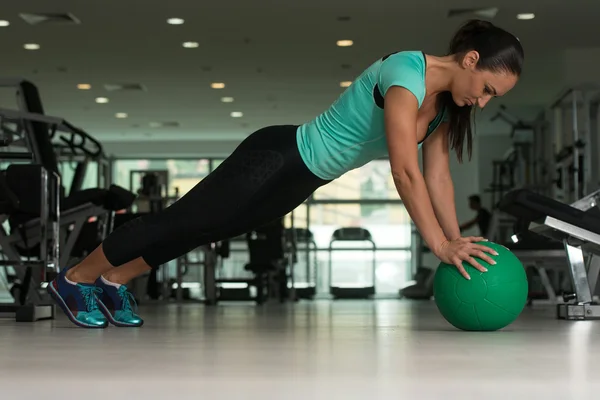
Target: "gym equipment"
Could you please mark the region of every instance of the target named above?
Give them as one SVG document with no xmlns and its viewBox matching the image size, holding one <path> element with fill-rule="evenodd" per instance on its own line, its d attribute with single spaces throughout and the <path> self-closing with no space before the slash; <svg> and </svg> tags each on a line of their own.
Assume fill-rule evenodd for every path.
<svg viewBox="0 0 600 400">
<path fill-rule="evenodd" d="M 551 181 L 553 190 L 549 195 L 559 201 L 565 203 L 571 203 L 588 194 L 600 185 L 600 166 L 597 155 L 600 150 L 600 142 L 598 138 L 599 126 L 600 86 L 593 84 L 586 84 L 564 90 L 545 113 L 550 133 L 545 139 L 544 143 L 552 143 L 553 147 L 548 162 L 554 170 Z M 554 140 L 548 140 L 548 136 L 552 136 Z"/>
<path fill-rule="evenodd" d="M 557 298 L 557 292 L 562 291 L 563 282 L 564 268 L 568 261 L 563 246 L 559 243 L 537 235 L 532 236 L 520 236 L 517 242 L 507 241 L 505 244 L 522 263 L 526 269 L 528 275 L 529 287 L 529 292 L 528 296 L 530 305 L 537 300 L 547 299 L 551 302 L 555 302 Z"/>
<path fill-rule="evenodd" d="M 491 209 L 495 208 L 497 203 L 507 191 L 511 190 L 517 187 L 528 187 L 535 184 L 533 180 L 533 174 L 530 166 L 532 162 L 532 151 L 536 122 L 525 122 L 507 112 L 505 105 L 500 105 L 498 113 L 489 120 L 494 121 L 501 119 L 511 126 L 511 131 L 510 136 L 512 140 L 512 145 L 501 160 L 492 160 L 493 172 L 492 184 L 484 191 L 491 194 Z"/>
<path fill-rule="evenodd" d="M 2 251 L 12 259 L 23 257 L 36 257 L 40 252 L 39 247 L 46 245 L 39 228 L 47 223 L 47 219 L 39 211 L 44 197 L 40 179 L 44 179 L 39 171 L 41 167 L 50 176 L 55 176 L 60 183 L 60 174 L 53 140 L 63 144 L 72 151 L 83 148 L 85 153 L 95 156 L 102 154 L 102 146 L 90 136 L 61 118 L 57 118 L 44 115 L 41 98 L 35 85 L 25 80 L 0 80 L 0 87 L 8 87 L 16 89 L 16 94 L 18 110 L 0 109 L 0 131 L 5 139 L 10 139 L 10 149 L 15 151 L 24 148 L 31 154 L 30 161 L 34 164 L 12 165 L 5 172 L 6 183 L 12 195 L 18 202 L 13 204 L 6 215 L 10 229 L 0 228 L 0 244 Z M 60 254 L 57 265 L 64 268 L 71 265 L 79 255 L 84 255 L 91 250 L 80 241 L 82 230 L 91 223 L 97 224 L 93 233 L 98 233 L 88 245 L 95 247 L 112 228 L 112 220 L 115 211 L 129 207 L 135 198 L 133 194 L 120 187 L 112 185 L 109 189 L 91 189 L 80 191 L 72 191 L 66 197 L 64 187 L 60 186 L 55 194 L 59 197 L 60 216 L 59 221 Z M 26 272 L 17 272 L 17 279 L 23 283 Z M 27 285 L 20 289 L 26 292 L 31 288 Z M 77 246 L 82 251 L 74 251 Z M 19 297 L 23 298 L 22 292 Z"/>
<path fill-rule="evenodd" d="M 39 166 L 19 165 L 11 165 L 6 172 L 0 173 L 0 211 L 3 223 L 9 215 L 13 215 L 18 210 L 26 211 L 39 214 L 39 219 L 31 221 L 29 225 L 23 225 L 13 237 L 24 238 L 28 235 L 21 235 L 21 231 L 36 231 L 36 235 L 39 239 L 38 254 L 29 254 L 29 258 L 26 262 L 13 245 L 19 241 L 9 242 L 2 229 L 3 234 L 0 238 L 0 247 L 5 257 L 0 263 L 0 265 L 13 267 L 17 272 L 17 279 L 13 280 L 14 285 L 11 290 L 15 303 L 11 305 L 0 305 L 0 316 L 13 316 L 17 322 L 33 322 L 44 319 L 53 319 L 55 315 L 54 305 L 49 301 L 40 289 L 42 282 L 47 282 L 53 278 L 52 273 L 57 273 L 59 268 L 59 219 L 60 215 L 59 182 L 58 177 Z M 13 171 L 27 167 L 31 173 L 28 177 L 39 189 L 39 197 L 37 201 L 31 198 L 21 198 L 12 190 L 15 180 L 10 178 Z M 3 161 L 7 161 L 7 154 L 4 154 Z"/>
<path fill-rule="evenodd" d="M 156 213 L 168 207 L 169 205 L 178 200 L 179 196 L 177 192 L 174 196 L 169 196 L 169 170 L 132 170 L 130 173 L 130 184 L 129 189 L 133 192 L 137 192 L 138 197 L 135 203 L 136 211 L 141 213 L 145 212 Z"/>
<path fill-rule="evenodd" d="M 433 295 L 434 268 L 424 267 L 423 256 L 425 253 L 429 253 L 432 251 L 426 246 L 422 237 L 414 225 L 412 224 L 412 250 L 413 258 L 411 256 L 413 276 L 412 282 L 409 283 L 404 287 L 399 290 L 399 294 L 400 298 L 405 298 L 415 300 L 429 300 Z"/>
<path fill-rule="evenodd" d="M 401 297 L 414 300 L 429 300 L 434 295 L 433 290 L 433 285 L 435 274 L 433 269 L 420 266 L 422 267 L 417 267 L 417 270 L 413 277 L 414 283 L 400 290 L 399 293 Z"/>
<path fill-rule="evenodd" d="M 561 319 L 575 320 L 584 319 L 600 319 L 600 306 L 595 302 L 593 297 L 600 270 L 600 224 L 600 191 L 595 192 L 569 205 L 525 189 L 520 189 L 508 193 L 501 201 L 499 205 L 500 209 L 520 219 L 520 230 L 515 233 L 515 242 L 526 230 L 562 243 L 568 263 L 571 280 L 574 291 L 563 295 L 565 303 L 557 305 L 557 317 Z"/>
<path fill-rule="evenodd" d="M 205 300 L 206 304 L 213 305 L 220 301 L 234 300 L 249 301 L 254 301 L 258 304 L 262 304 L 271 299 L 275 298 L 282 302 L 288 297 L 288 281 L 289 277 L 287 273 L 288 259 L 286 252 L 284 233 L 283 219 L 281 218 L 249 232 L 244 235 L 249 254 L 249 262 L 244 266 L 245 270 L 251 272 L 252 276 L 247 278 L 240 277 L 228 278 L 218 278 L 215 273 L 217 255 L 228 256 L 228 250 L 223 248 L 224 243 L 211 244 L 212 252 L 205 252 L 204 270 Z M 232 285 L 241 285 L 240 289 L 228 289 Z M 252 297 L 250 288 L 255 288 L 255 295 Z M 181 267 L 189 265 L 186 261 L 182 261 Z"/>
<path fill-rule="evenodd" d="M 294 279 L 293 282 L 297 298 L 308 299 L 312 299 L 316 294 L 317 278 L 316 273 L 317 261 L 317 245 L 312 232 L 308 229 L 304 228 L 288 228 L 285 232 L 286 242 L 291 254 L 291 264 L 295 264 L 301 262 L 305 267 L 305 273 L 302 279 Z M 298 256 L 301 251 L 305 256 L 304 261 L 301 261 Z"/>
<path fill-rule="evenodd" d="M 436 272 L 433 285 L 435 302 L 442 316 L 450 323 L 458 329 L 469 331 L 493 331 L 504 328 L 513 322 L 521 313 L 527 302 L 528 284 L 524 268 L 518 258 L 509 250 L 505 247 L 492 242 L 481 242 L 498 252 L 499 256 L 491 256 L 498 264 L 490 265 L 480 259 L 476 258 L 480 264 L 487 268 L 488 272 L 482 273 L 466 262 L 462 263 L 472 280 L 467 280 L 462 276 L 454 265 L 441 263 Z"/>
<path fill-rule="evenodd" d="M 372 238 L 371 234 L 367 229 L 358 227 L 348 227 L 335 230 L 332 235 L 328 249 L 329 253 L 329 266 L 328 270 L 329 274 L 330 293 L 335 299 L 348 298 L 368 298 L 374 295 L 376 291 L 376 245 Z M 334 249 L 333 244 L 336 242 L 361 242 L 370 244 L 372 252 L 371 279 L 371 283 L 366 286 L 362 283 L 354 284 L 345 283 L 341 284 L 336 283 L 333 278 L 333 269 L 332 254 Z M 365 248 L 357 247 L 343 247 L 336 249 L 339 251 L 359 251 L 366 253 Z"/>
</svg>

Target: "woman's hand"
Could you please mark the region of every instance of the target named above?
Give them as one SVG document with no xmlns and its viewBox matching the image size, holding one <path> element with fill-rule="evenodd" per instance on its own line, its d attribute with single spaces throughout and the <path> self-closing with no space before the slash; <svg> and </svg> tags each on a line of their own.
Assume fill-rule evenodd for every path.
<svg viewBox="0 0 600 400">
<path fill-rule="evenodd" d="M 471 279 L 462 264 L 464 260 L 481 272 L 485 272 L 488 270 L 474 259 L 475 256 L 491 265 L 497 264 L 487 253 L 494 255 L 499 255 L 496 251 L 488 247 L 474 242 L 481 242 L 487 240 L 481 237 L 461 237 L 454 240 L 445 241 L 435 253 L 438 258 L 443 262 L 447 264 L 455 265 L 459 271 L 466 279 Z"/>
</svg>

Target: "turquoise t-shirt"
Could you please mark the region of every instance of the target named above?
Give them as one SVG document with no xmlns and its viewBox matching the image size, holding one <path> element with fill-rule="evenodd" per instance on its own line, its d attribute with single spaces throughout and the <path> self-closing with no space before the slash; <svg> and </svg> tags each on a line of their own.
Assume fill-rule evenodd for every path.
<svg viewBox="0 0 600 400">
<path fill-rule="evenodd" d="M 301 156 L 309 169 L 318 177 L 325 180 L 333 180 L 353 169 L 358 168 L 375 159 L 387 156 L 388 152 L 384 121 L 384 98 L 387 91 L 391 86 L 403 86 L 414 94 L 420 108 L 423 102 L 426 90 L 425 81 L 426 59 L 422 51 L 402 51 L 382 58 L 369 66 L 333 104 L 330 108 L 313 120 L 300 126 L 297 131 L 297 143 Z M 431 134 L 445 118 L 442 110 L 430 124 L 427 135 Z"/>
</svg>

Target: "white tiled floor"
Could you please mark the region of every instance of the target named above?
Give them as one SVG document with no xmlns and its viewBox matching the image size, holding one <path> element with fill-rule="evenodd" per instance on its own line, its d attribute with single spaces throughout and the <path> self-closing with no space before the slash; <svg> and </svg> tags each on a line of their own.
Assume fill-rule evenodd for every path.
<svg viewBox="0 0 600 400">
<path fill-rule="evenodd" d="M 61 315 L 57 320 L 32 324 L 18 324 L 9 320 L 0 320 L 0 398 L 31 398 L 42 395 L 46 399 L 177 399 L 352 399 L 503 399 L 552 399 L 571 400 L 600 398 L 600 322 L 572 322 L 556 320 L 552 307 L 527 309 L 514 324 L 502 331 L 491 333 L 469 333 L 457 331 L 441 318 L 433 303 L 414 303 L 392 300 L 378 301 L 320 301 L 258 307 L 251 304 L 229 303 L 210 308 L 199 305 L 152 305 L 140 309 L 147 325 L 139 329 L 109 328 L 105 330 L 84 330 L 73 326 Z"/>
</svg>

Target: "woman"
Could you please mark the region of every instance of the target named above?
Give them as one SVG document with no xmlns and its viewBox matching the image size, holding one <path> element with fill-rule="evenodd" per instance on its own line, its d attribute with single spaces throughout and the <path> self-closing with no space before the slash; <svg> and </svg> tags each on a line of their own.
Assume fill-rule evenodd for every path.
<svg viewBox="0 0 600 400">
<path fill-rule="evenodd" d="M 367 68 L 327 111 L 302 126 L 273 126 L 260 129 L 248 137 L 218 168 L 178 201 L 161 213 L 144 216 L 118 228 L 88 257 L 72 269 L 62 271 L 48 287 L 49 292 L 73 322 L 81 327 L 104 328 L 109 322 L 117 326 L 141 326 L 143 322 L 132 310 L 125 284 L 132 279 L 201 245 L 240 235 L 290 212 L 319 188 L 350 170 L 361 166 L 376 158 L 388 156 L 396 188 L 407 210 L 432 252 L 443 262 L 454 264 L 465 278 L 470 279 L 462 265 L 464 260 L 481 271 L 486 271 L 473 257 L 495 264 L 488 254 L 496 254 L 492 249 L 477 243 L 485 239 L 478 237 L 461 237 L 455 209 L 453 187 L 449 170 L 449 149 L 454 150 L 461 162 L 465 142 L 470 157 L 472 142 L 471 119 L 473 107 L 484 107 L 492 97 L 503 95 L 513 88 L 520 76 L 524 55 L 520 42 L 515 36 L 485 21 L 474 20 L 465 24 L 451 40 L 449 55 L 441 57 L 427 55 L 418 51 L 402 51 L 382 58 Z M 418 166 L 418 150 L 423 147 L 424 174 Z"/>
</svg>

